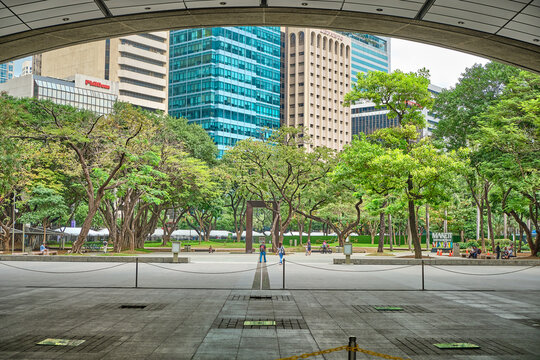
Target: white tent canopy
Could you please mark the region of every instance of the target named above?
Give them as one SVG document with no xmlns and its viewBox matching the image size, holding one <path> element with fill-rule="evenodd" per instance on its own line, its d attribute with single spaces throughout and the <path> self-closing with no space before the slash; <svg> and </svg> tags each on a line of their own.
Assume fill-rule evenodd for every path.
<svg viewBox="0 0 540 360">
<path fill-rule="evenodd" d="M 66 235 L 75 236 L 79 236 L 81 229 L 80 227 L 67 227 L 63 228 L 59 228 L 54 230 L 55 231 L 62 232 Z M 103 236 L 108 236 L 109 234 L 107 229 L 102 229 L 98 231 L 95 231 L 90 229 L 88 233 L 89 238 L 90 237 Z M 106 230 L 106 234 L 101 233 Z"/>
</svg>

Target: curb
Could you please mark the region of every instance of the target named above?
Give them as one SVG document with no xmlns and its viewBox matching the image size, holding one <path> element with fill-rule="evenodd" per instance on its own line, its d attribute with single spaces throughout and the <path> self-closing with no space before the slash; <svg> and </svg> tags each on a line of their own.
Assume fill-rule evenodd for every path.
<svg viewBox="0 0 540 360">
<path fill-rule="evenodd" d="M 53 262 L 85 262 L 108 263 L 135 263 L 138 259 L 139 263 L 143 263 L 147 262 L 152 263 L 173 263 L 172 257 L 148 257 L 112 256 L 108 257 L 102 256 L 85 256 L 41 255 L 0 255 L 0 261 L 30 261 Z M 178 263 L 189 263 L 189 257 L 178 257 Z"/>
<path fill-rule="evenodd" d="M 454 259 L 456 260 L 447 259 L 379 259 L 351 258 L 351 264 L 358 265 L 421 265 L 423 261 L 424 265 L 457 265 L 480 266 L 540 266 L 540 261 L 534 260 L 508 260 L 486 259 Z M 345 259 L 338 259 L 334 258 L 333 264 L 345 264 Z"/>
</svg>

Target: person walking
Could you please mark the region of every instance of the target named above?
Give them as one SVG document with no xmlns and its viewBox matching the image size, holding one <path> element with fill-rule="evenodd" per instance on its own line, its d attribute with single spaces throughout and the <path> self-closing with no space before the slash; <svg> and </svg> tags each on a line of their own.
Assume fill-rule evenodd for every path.
<svg viewBox="0 0 540 360">
<path fill-rule="evenodd" d="M 495 251 L 497 255 L 497 257 L 495 258 L 500 259 L 501 250 L 500 245 L 498 242 L 495 249 Z"/>
<path fill-rule="evenodd" d="M 285 256 L 285 250 L 283 245 L 281 244 L 283 243 L 279 243 L 278 249 L 279 259 L 280 257 L 279 264 L 282 265 L 284 254 Z"/>
<path fill-rule="evenodd" d="M 263 256 L 264 257 L 264 261 L 266 264 L 266 246 L 264 241 L 260 244 L 259 251 L 260 249 L 260 254 L 259 263 L 263 262 L 262 261 Z"/>
<path fill-rule="evenodd" d="M 311 255 L 311 241 L 309 240 L 307 241 L 306 252 L 306 256 Z"/>
</svg>

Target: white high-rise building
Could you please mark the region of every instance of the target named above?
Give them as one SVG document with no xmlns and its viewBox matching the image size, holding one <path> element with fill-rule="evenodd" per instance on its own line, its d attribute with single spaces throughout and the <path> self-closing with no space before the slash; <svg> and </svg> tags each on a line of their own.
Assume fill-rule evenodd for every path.
<svg viewBox="0 0 540 360">
<path fill-rule="evenodd" d="M 44 53 L 37 57 L 38 61 L 34 61 L 35 73 L 40 75 L 58 78 L 69 78 L 78 73 L 119 83 L 119 93 L 118 100 L 130 103 L 151 110 L 159 110 L 167 112 L 168 104 L 168 63 L 169 31 L 158 32 L 127 36 L 68 47 Z"/>
<path fill-rule="evenodd" d="M 28 60 L 27 60 L 22 63 L 21 77 L 22 76 L 32 74 L 32 61 Z"/>
</svg>

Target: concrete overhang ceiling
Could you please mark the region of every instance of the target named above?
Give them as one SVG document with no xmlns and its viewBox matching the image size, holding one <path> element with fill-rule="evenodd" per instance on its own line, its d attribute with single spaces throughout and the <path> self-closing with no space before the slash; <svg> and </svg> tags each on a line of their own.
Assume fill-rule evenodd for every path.
<svg viewBox="0 0 540 360">
<path fill-rule="evenodd" d="M 0 0 L 0 62 L 70 45 L 129 34 L 162 30 L 199 27 L 256 25 L 267 26 L 299 26 L 354 31 L 411 40 L 440 46 L 481 56 L 540 72 L 540 0 L 317 0 Z"/>
</svg>

